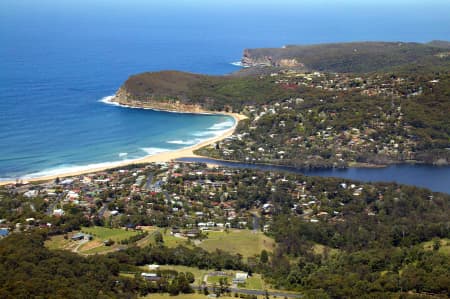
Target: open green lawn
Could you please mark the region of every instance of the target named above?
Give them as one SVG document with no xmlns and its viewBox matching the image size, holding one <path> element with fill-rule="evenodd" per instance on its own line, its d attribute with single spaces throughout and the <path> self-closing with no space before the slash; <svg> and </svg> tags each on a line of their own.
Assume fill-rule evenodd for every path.
<svg viewBox="0 0 450 299">
<path fill-rule="evenodd" d="M 131 230 L 128 231 L 120 228 L 111 229 L 97 226 L 98 227 L 82 227 L 81 232 L 93 235 L 93 240 L 82 243 L 84 241 L 73 241 L 69 238 L 73 235 L 77 233 L 77 231 L 68 234 L 68 239 L 64 239 L 64 235 L 53 236 L 44 243 L 46 247 L 53 250 L 59 249 L 64 250 L 69 250 L 84 254 L 106 253 L 117 249 L 119 242 L 139 233 Z M 115 243 L 113 246 L 107 246 L 103 245 L 103 241 L 111 238 Z"/>
<path fill-rule="evenodd" d="M 119 275 L 120 276 L 130 278 L 134 278 L 135 276 L 135 274 L 129 273 L 120 272 Z"/>
<path fill-rule="evenodd" d="M 154 238 L 153 233 L 158 230 L 158 228 L 153 226 L 148 226 L 141 228 L 144 230 L 142 231 L 148 232 L 148 236 L 136 242 L 136 245 L 140 247 L 144 247 L 150 243 L 153 239 Z"/>
<path fill-rule="evenodd" d="M 218 285 L 221 278 L 226 278 L 228 283 L 231 284 L 233 279 L 233 276 L 225 276 L 227 277 L 221 276 L 208 276 L 208 281 L 206 281 L 210 284 L 214 284 L 214 283 Z"/>
<path fill-rule="evenodd" d="M 180 245 L 187 246 L 188 244 L 188 239 L 186 238 L 176 237 L 172 235 L 171 236 L 170 230 L 166 230 L 164 233 L 164 230 L 160 230 L 163 235 L 164 245 L 168 247 L 176 247 Z"/>
<path fill-rule="evenodd" d="M 450 255 L 450 239 L 446 238 L 442 238 L 444 239 L 440 239 L 440 245 L 439 252 L 448 255 Z M 429 241 L 422 243 L 424 249 L 427 250 L 433 250 L 433 248 L 434 240 L 430 240 L 432 241 Z"/>
<path fill-rule="evenodd" d="M 337 254 L 340 251 L 337 249 L 331 248 L 320 244 L 316 244 L 313 246 L 313 250 L 314 254 L 320 255 L 324 255 L 326 251 L 327 250 L 328 250 L 328 254 L 331 255 Z"/>
<path fill-rule="evenodd" d="M 249 289 L 260 290 L 264 290 L 264 283 L 260 275 L 256 274 L 255 274 L 251 277 L 250 277 L 246 280 L 245 287 L 245 288 Z"/>
<path fill-rule="evenodd" d="M 64 235 L 58 235 L 52 237 L 48 240 L 45 241 L 45 245 L 48 249 L 53 250 L 62 249 L 60 250 L 65 249 L 70 246 L 71 241 L 68 239 L 64 239 Z"/>
<path fill-rule="evenodd" d="M 229 232 L 213 231 L 206 232 L 208 238 L 203 240 L 200 242 L 192 241 L 192 244 L 186 238 L 176 237 L 170 234 L 170 230 L 164 229 L 160 229 L 160 231 L 163 235 L 164 245 L 171 248 L 181 245 L 189 247 L 193 247 L 195 242 L 197 246 L 209 251 L 215 251 L 217 248 L 234 254 L 239 253 L 245 257 L 248 257 L 260 254 L 263 249 L 272 252 L 274 248 L 275 244 L 274 240 L 260 232 L 254 232 L 250 230 L 230 230 Z M 153 237 L 149 237 L 139 242 L 139 246 L 144 246 L 155 241 Z"/>
<path fill-rule="evenodd" d="M 272 252 L 274 248 L 275 244 L 274 240 L 266 236 L 260 232 L 254 232 L 250 230 L 231 230 L 228 232 L 217 232 L 215 231 L 207 232 L 208 238 L 202 241 L 199 246 L 211 252 L 220 249 L 235 254 L 239 253 L 245 257 L 248 257 L 260 254 L 263 249 Z"/>
<path fill-rule="evenodd" d="M 188 247 L 192 247 L 187 238 L 173 236 L 170 232 L 170 229 L 166 229 L 160 228 L 161 229 L 156 229 L 151 232 L 149 236 L 143 239 L 138 242 L 138 246 L 143 247 L 149 244 L 154 243 L 154 237 L 153 233 L 157 230 L 159 230 L 163 236 L 164 245 L 170 248 L 176 247 L 180 245 L 182 245 Z"/>
<path fill-rule="evenodd" d="M 118 242 L 138 234 L 138 232 L 130 230 L 126 230 L 121 228 L 114 228 L 112 229 L 103 227 L 95 226 L 93 227 L 83 227 L 81 230 L 82 232 L 90 234 L 96 238 L 100 239 L 101 241 L 105 240 L 110 239 L 116 242 Z"/>
<path fill-rule="evenodd" d="M 89 254 L 105 254 L 112 251 L 116 250 L 117 246 L 117 245 L 110 246 L 106 246 L 102 244 L 101 245 L 87 249 L 84 249 L 87 247 L 81 247 L 79 250 L 80 253 L 91 255 Z"/>
</svg>

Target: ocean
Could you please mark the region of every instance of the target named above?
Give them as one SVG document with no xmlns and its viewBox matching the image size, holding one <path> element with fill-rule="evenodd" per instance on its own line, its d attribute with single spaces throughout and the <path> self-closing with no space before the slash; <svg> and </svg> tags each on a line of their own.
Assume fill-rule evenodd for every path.
<svg viewBox="0 0 450 299">
<path fill-rule="evenodd" d="M 1 0 L 0 5 L 0 179 L 38 176 L 107 165 L 116 162 L 188 146 L 217 135 L 234 124 L 229 116 L 181 114 L 120 107 L 107 104 L 105 98 L 113 94 L 130 75 L 146 71 L 179 70 L 217 75 L 240 70 L 234 62 L 239 61 L 244 48 L 259 47 L 280 47 L 285 44 L 303 44 L 325 42 L 373 40 L 425 42 L 436 39 L 450 39 L 450 2 L 444 1 L 424 4 L 418 1 L 380 1 L 362 4 L 356 1 L 261 1 L 205 1 L 145 1 L 141 0 L 121 1 Z"/>
</svg>

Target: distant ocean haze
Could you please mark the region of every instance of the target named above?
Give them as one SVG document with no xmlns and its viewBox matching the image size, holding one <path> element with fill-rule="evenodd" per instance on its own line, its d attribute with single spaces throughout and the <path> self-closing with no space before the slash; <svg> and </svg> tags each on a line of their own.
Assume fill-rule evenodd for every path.
<svg viewBox="0 0 450 299">
<path fill-rule="evenodd" d="M 66 1 L 1 0 L 0 8 L 0 178 L 14 178 L 18 176 L 42 174 L 136 158 L 162 150 L 172 150 L 192 145 L 221 132 L 231 125 L 231 118 L 225 116 L 178 114 L 116 107 L 99 101 L 106 96 L 112 95 L 130 75 L 146 71 L 179 70 L 211 74 L 226 74 L 240 69 L 231 63 L 239 60 L 244 48 L 265 47 L 278 47 L 288 44 L 365 40 L 408 41 L 450 40 L 450 13 L 448 4 L 442 2 L 440 6 L 426 5 L 414 2 L 400 13 L 385 13 L 393 4 L 372 4 L 371 9 L 359 4 L 325 2 L 275 1 L 250 2 L 188 1 Z"/>
</svg>

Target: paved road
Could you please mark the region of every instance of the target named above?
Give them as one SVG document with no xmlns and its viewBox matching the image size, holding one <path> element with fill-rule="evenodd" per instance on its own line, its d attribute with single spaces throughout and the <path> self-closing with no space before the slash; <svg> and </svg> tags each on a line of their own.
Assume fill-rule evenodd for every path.
<svg viewBox="0 0 450 299">
<path fill-rule="evenodd" d="M 145 189 L 149 191 L 153 187 L 152 183 L 153 177 L 154 175 L 151 173 L 150 173 L 147 178 L 146 184 L 145 185 Z"/>
<path fill-rule="evenodd" d="M 165 196 L 168 202 L 170 203 L 171 199 L 170 195 L 169 195 L 168 191 L 163 191 L 163 193 Z"/>
<path fill-rule="evenodd" d="M 98 217 L 101 218 L 102 218 L 107 209 L 107 205 L 105 202 L 102 207 L 100 209 L 98 213 Z"/>
<path fill-rule="evenodd" d="M 257 215 L 256 213 L 251 213 L 252 217 L 253 227 L 253 231 L 255 232 L 259 232 L 260 230 L 260 219 Z"/>
<path fill-rule="evenodd" d="M 50 204 L 47 209 L 46 214 L 50 216 L 51 214 L 52 216 L 55 207 L 60 201 L 62 199 L 62 195 L 60 193 L 55 200 L 51 203 Z"/>
</svg>

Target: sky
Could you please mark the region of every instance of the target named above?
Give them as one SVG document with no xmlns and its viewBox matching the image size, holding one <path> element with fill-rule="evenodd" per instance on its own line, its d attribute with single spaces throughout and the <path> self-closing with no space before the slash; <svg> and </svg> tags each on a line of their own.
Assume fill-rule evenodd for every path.
<svg viewBox="0 0 450 299">
<path fill-rule="evenodd" d="M 152 16 L 164 19 L 164 23 L 157 23 L 166 31 L 172 27 L 176 30 L 180 27 L 193 26 L 202 26 L 199 31 L 209 28 L 229 27 L 231 32 L 259 28 L 268 34 L 275 34 L 292 30 L 302 30 L 319 32 L 316 39 L 309 39 L 304 42 L 326 42 L 338 40 L 397 40 L 426 42 L 433 39 L 450 40 L 450 0 L 308 0 L 143 0 L 0 0 L 0 35 L 8 35 L 12 28 L 6 24 L 16 24 L 20 29 L 13 33 L 35 28 L 43 24 L 42 19 L 48 19 L 52 27 L 44 29 L 50 32 L 57 32 L 68 24 L 75 27 L 104 26 L 116 27 L 119 22 L 122 28 L 139 26 L 139 19 L 148 19 L 150 25 Z M 301 40 L 286 39 L 286 43 L 301 42 Z M 335 38 L 336 34 L 349 37 L 347 39 Z M 381 37 L 373 32 L 384 32 Z M 275 18 L 277 22 L 264 22 Z M 274 30 L 273 26 L 278 26 L 278 30 Z M 152 28 L 156 28 L 152 23 Z"/>
</svg>

